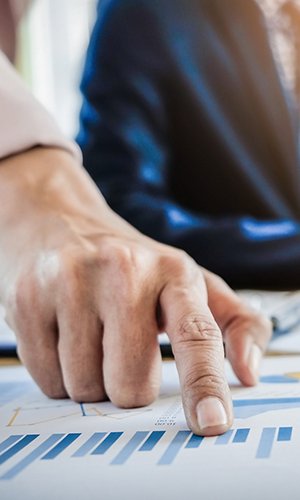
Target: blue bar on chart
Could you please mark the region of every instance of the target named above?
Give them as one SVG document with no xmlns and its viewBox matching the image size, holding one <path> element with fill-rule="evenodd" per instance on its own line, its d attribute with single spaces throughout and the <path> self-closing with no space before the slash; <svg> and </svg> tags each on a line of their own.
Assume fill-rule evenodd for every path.
<svg viewBox="0 0 300 500">
<path fill-rule="evenodd" d="M 186 442 L 187 438 L 191 435 L 191 431 L 179 431 L 173 439 L 172 441 L 165 452 L 162 456 L 158 463 L 158 465 L 169 465 L 174 461 L 180 450 Z"/>
<path fill-rule="evenodd" d="M 92 435 L 72 456 L 73 457 L 82 457 L 86 455 L 106 436 L 106 432 L 97 432 Z"/>
<path fill-rule="evenodd" d="M 244 443 L 246 442 L 250 432 L 250 428 L 244 428 L 240 429 L 237 429 L 232 441 L 234 443 Z"/>
<path fill-rule="evenodd" d="M 25 436 L 15 444 L 5 451 L 0 455 L 0 465 L 2 464 L 19 452 L 27 446 L 39 436 L 39 434 L 30 434 Z"/>
<path fill-rule="evenodd" d="M 91 455 L 102 455 L 106 453 L 121 436 L 122 436 L 123 432 L 111 432 L 92 452 Z"/>
<path fill-rule="evenodd" d="M 18 441 L 24 436 L 22 435 L 12 435 L 0 443 L 0 453 L 1 453 L 8 448 L 14 444 Z"/>
<path fill-rule="evenodd" d="M 247 418 L 267 412 L 272 411 L 277 411 L 281 409 L 285 409 L 300 408 L 300 397 L 288 397 L 286 398 L 272 398 L 260 399 L 238 400 L 233 400 L 234 412 L 236 418 Z"/>
<path fill-rule="evenodd" d="M 261 459 L 265 459 L 270 457 L 275 437 L 276 432 L 276 428 L 264 428 L 261 437 L 256 455 L 256 458 Z"/>
<path fill-rule="evenodd" d="M 113 461 L 112 460 L 111 465 L 123 465 L 130 457 L 133 453 L 139 446 L 149 434 L 149 431 L 139 431 L 134 434 L 134 435 L 130 440 L 124 447 L 117 455 Z"/>
<path fill-rule="evenodd" d="M 201 444 L 203 442 L 204 438 L 203 436 L 197 436 L 199 435 L 192 434 L 192 435 L 189 440 L 185 446 L 185 448 L 190 449 L 194 449 L 198 448 Z"/>
<path fill-rule="evenodd" d="M 79 433 L 69 433 L 53 448 L 40 459 L 45 460 L 50 460 L 54 459 L 60 454 L 76 440 L 81 434 Z"/>
<path fill-rule="evenodd" d="M 152 451 L 157 443 L 158 443 L 165 433 L 165 431 L 153 431 L 148 438 L 139 449 L 138 451 L 144 452 L 147 451 Z"/>
<path fill-rule="evenodd" d="M 224 434 L 217 437 L 216 440 L 215 444 L 218 445 L 224 445 L 228 444 L 230 440 L 233 433 L 233 430 L 230 429 L 225 433 Z"/>
<path fill-rule="evenodd" d="M 290 441 L 292 437 L 292 433 L 293 429 L 292 427 L 280 427 L 278 432 L 277 441 L 281 442 L 284 441 Z"/>
<path fill-rule="evenodd" d="M 284 404 L 289 405 L 293 405 L 300 404 L 300 397 L 287 397 L 283 398 L 267 398 L 261 399 L 239 400 L 234 400 L 232 405 L 236 408 L 246 406 L 252 406 L 273 405 L 282 405 Z"/>
<path fill-rule="evenodd" d="M 65 434 L 53 434 L 42 443 L 35 449 L 14 466 L 9 470 L 2 476 L 0 478 L 2 480 L 7 480 L 12 479 L 16 476 L 26 468 L 33 462 L 44 454 L 48 450 L 58 442 Z"/>
</svg>

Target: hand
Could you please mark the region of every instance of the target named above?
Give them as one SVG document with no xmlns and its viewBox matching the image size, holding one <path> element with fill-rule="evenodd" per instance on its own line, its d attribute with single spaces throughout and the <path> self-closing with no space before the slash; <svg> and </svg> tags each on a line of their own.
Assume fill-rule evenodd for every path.
<svg viewBox="0 0 300 500">
<path fill-rule="evenodd" d="M 159 332 L 165 331 L 169 334 L 180 377 L 185 412 L 189 426 L 197 434 L 212 435 L 224 432 L 232 425 L 232 406 L 229 389 L 224 374 L 224 340 L 228 357 L 241 382 L 248 385 L 256 384 L 260 359 L 270 337 L 271 325 L 267 320 L 249 310 L 221 279 L 201 268 L 182 251 L 157 243 L 142 235 L 110 210 L 86 173 L 66 152 L 53 149 L 38 148 L 2 161 L 0 165 L 0 195 L 3 207 L 0 216 L 0 298 L 6 309 L 7 321 L 16 333 L 19 356 L 43 391 L 52 398 L 70 397 L 79 402 L 101 401 L 107 398 L 120 407 L 135 407 L 150 404 L 159 393 L 161 360 L 157 337 Z"/>
</svg>

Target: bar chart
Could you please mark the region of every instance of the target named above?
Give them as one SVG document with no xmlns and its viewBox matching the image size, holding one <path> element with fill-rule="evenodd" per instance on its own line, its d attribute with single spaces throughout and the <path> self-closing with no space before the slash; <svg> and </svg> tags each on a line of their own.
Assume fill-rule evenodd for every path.
<svg viewBox="0 0 300 500">
<path fill-rule="evenodd" d="M 22 435 L 18 434 L 10 436 L 0 443 L 0 466 L 17 457 L 22 450 L 28 448 L 28 453 L 19 460 L 14 461 L 13 466 L 0 476 L 0 480 L 11 480 L 38 460 L 47 461 L 55 461 L 63 452 L 68 460 L 81 459 L 87 456 L 95 457 L 104 456 L 114 447 L 116 451 L 107 464 L 113 467 L 125 465 L 134 454 L 151 454 L 165 436 L 164 449 L 160 449 L 160 456 L 154 455 L 154 461 L 157 466 L 171 466 L 183 450 L 188 450 L 192 452 L 202 447 L 206 440 L 210 440 L 217 454 L 219 447 L 240 446 L 245 445 L 251 437 L 251 428 L 244 428 L 232 429 L 222 435 L 215 438 L 205 438 L 194 435 L 190 430 L 180 430 L 176 432 L 168 431 L 136 431 L 131 435 L 125 431 L 103 432 L 96 432 L 89 436 L 84 438 L 84 442 L 79 445 L 76 450 L 68 454 L 68 448 L 81 437 L 81 433 L 55 434 L 45 437 L 41 437 L 37 434 Z M 257 460 L 265 460 L 270 458 L 274 447 L 279 443 L 286 442 L 292 442 L 293 436 L 293 427 L 263 427 L 256 443 L 256 451 L 252 459 Z M 125 436 L 121 446 L 117 446 L 119 440 Z"/>
<path fill-rule="evenodd" d="M 208 438 L 195 435 L 187 427 L 179 386 L 175 385 L 176 367 L 167 364 L 165 375 L 165 385 L 159 398 L 148 407 L 132 409 L 117 408 L 111 402 L 77 403 L 68 399 L 52 400 L 44 396 L 35 388 L 22 385 L 22 378 L 16 372 L 13 383 L 10 373 L 5 374 L 0 385 L 0 452 L 0 498 L 11 500 L 18 498 L 20 491 L 28 491 L 32 500 L 63 498 L 66 490 L 71 498 L 85 498 L 88 484 L 90 500 L 98 500 L 100 490 L 102 498 L 109 498 L 113 490 L 116 498 L 123 498 L 131 487 L 130 499 L 135 500 L 165 500 L 165 486 L 172 500 L 184 498 L 187 490 L 192 492 L 190 498 L 223 498 L 223 491 L 230 491 L 229 499 L 238 500 L 245 497 L 245 485 L 252 498 L 270 498 L 277 500 L 284 498 L 282 480 L 277 471 L 285 470 L 285 488 L 290 487 L 295 476 L 293 500 L 299 499 L 297 469 L 300 444 L 300 357 L 294 361 L 289 358 L 284 362 L 273 358 L 262 374 L 261 383 L 256 387 L 246 388 L 232 384 L 233 407 L 235 419 L 232 428 L 222 435 Z M 162 497 L 156 497 L 159 483 Z M 253 489 L 254 477 L 257 481 L 257 489 Z"/>
</svg>

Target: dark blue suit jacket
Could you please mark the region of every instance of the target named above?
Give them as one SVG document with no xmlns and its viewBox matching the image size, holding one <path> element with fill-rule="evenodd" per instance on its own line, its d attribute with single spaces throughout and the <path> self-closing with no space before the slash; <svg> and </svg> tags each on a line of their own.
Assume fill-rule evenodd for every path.
<svg viewBox="0 0 300 500">
<path fill-rule="evenodd" d="M 255 0 L 102 0 L 87 55 L 82 85 L 83 103 L 78 141 L 83 151 L 85 165 L 113 209 L 143 232 L 158 240 L 184 249 L 200 264 L 219 274 L 235 287 L 300 287 L 300 189 L 298 112 L 294 96 L 285 90 L 271 50 L 264 17 Z"/>
</svg>

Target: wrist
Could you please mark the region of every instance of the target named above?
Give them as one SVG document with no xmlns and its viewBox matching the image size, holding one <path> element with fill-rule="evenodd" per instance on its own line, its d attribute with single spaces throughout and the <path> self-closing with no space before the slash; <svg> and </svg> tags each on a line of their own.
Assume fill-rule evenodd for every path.
<svg viewBox="0 0 300 500">
<path fill-rule="evenodd" d="M 66 211 L 79 210 L 81 206 L 91 206 L 100 211 L 107 206 L 102 196 L 82 166 L 74 160 L 72 156 L 62 149 L 37 147 L 25 152 L 0 160 L 0 196 L 3 203 L 2 223 L 13 214 L 22 210 L 23 215 L 34 210 Z"/>
<path fill-rule="evenodd" d="M 0 198 L 2 202 L 3 209 L 0 214 L 0 231 L 7 241 L 9 234 L 15 239 L 19 229 L 24 234 L 25 227 L 32 232 L 46 223 L 47 219 L 60 221 L 67 227 L 82 235 L 106 233 L 111 234 L 124 234 L 128 236 L 137 237 L 138 232 L 118 216 L 109 208 L 100 192 L 86 171 L 70 154 L 62 149 L 38 147 L 17 155 L 9 157 L 0 161 Z M 0 234 L 0 246 L 3 240 Z"/>
</svg>

